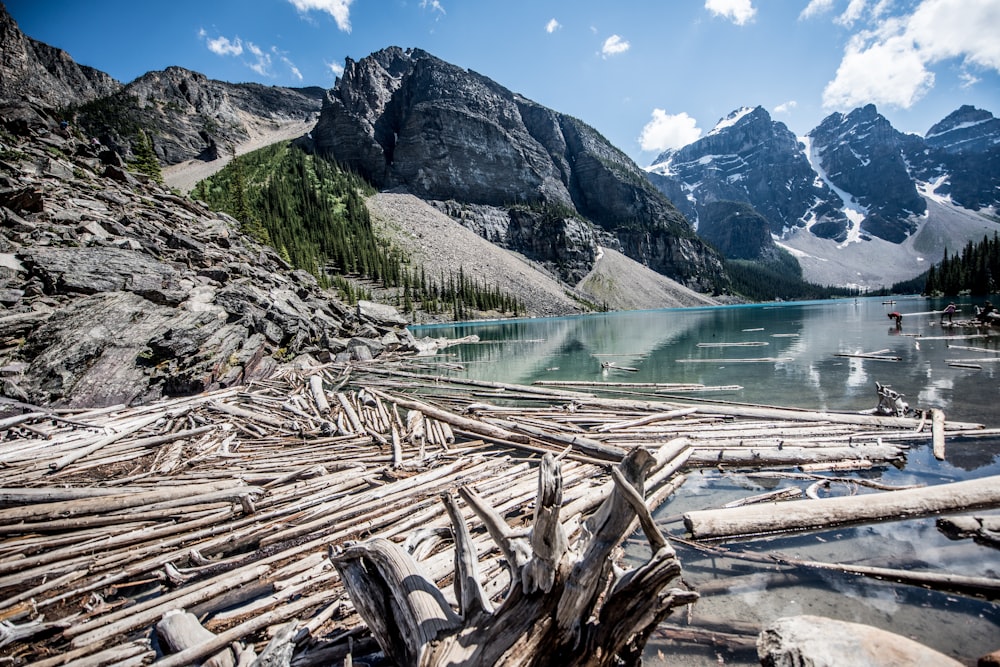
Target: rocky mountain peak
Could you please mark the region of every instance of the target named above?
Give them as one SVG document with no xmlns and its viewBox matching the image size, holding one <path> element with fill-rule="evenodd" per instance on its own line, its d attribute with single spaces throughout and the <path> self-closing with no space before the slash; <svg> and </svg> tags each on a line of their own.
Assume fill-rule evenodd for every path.
<svg viewBox="0 0 1000 667">
<path fill-rule="evenodd" d="M 715 202 L 748 202 L 768 221 L 771 233 L 780 236 L 793 229 L 810 225 L 816 234 L 831 238 L 841 234 L 847 226 L 836 196 L 824 183 L 818 181 L 799 141 L 783 123 L 774 121 L 762 106 L 737 109 L 719 122 L 711 132 L 685 147 L 662 155 L 650 168 L 650 179 L 690 218 L 700 222 L 706 207 Z M 774 188 L 775 183 L 782 183 L 784 188 Z"/>
<path fill-rule="evenodd" d="M 953 153 L 982 153 L 1000 145 L 1000 119 L 995 118 L 991 112 L 978 109 L 970 105 L 964 105 L 929 129 L 925 137 L 927 145 L 937 150 Z"/>
<path fill-rule="evenodd" d="M 825 178 L 838 189 L 852 194 L 863 216 L 859 230 L 898 244 L 916 229 L 915 216 L 923 215 L 927 205 L 917 190 L 907 164 L 906 155 L 921 140 L 914 135 L 905 135 L 894 129 L 889 121 L 877 111 L 875 105 L 870 104 L 845 114 L 833 113 L 823 120 L 820 125 L 809 133 L 814 153 Z"/>
<path fill-rule="evenodd" d="M 597 237 L 665 275 L 706 291 L 723 276 L 718 258 L 694 236 L 691 226 L 644 177 L 639 167 L 587 125 L 517 95 L 487 77 L 443 61 L 423 51 L 389 47 L 356 62 L 350 60 L 327 97 L 313 136 L 317 150 L 367 177 L 381 189 L 406 191 L 428 201 L 457 202 L 460 206 L 443 206 L 442 211 L 463 211 L 460 222 L 542 262 L 560 266 L 565 279 L 585 274 L 597 253 Z M 561 220 L 551 242 L 518 245 L 525 229 L 552 229 L 553 220 Z M 564 245 L 574 239 L 590 239 L 585 253 Z M 596 233 L 583 233 L 579 221 L 595 226 Z M 579 258 L 567 267 L 566 257 Z"/>
<path fill-rule="evenodd" d="M 66 52 L 25 36 L 4 6 L 0 5 L 0 103 L 18 103 L 29 102 L 39 106 L 54 108 L 83 102 L 111 94 L 121 88 L 121 84 L 105 73 L 90 67 L 77 64 Z"/>
</svg>

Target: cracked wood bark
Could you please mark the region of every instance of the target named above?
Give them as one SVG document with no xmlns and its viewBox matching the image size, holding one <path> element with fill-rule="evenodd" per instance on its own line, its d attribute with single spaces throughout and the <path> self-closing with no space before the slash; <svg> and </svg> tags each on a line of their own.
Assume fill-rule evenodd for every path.
<svg viewBox="0 0 1000 667">
<path fill-rule="evenodd" d="M 646 450 L 636 447 L 615 467 L 614 481 L 603 502 L 570 544 L 559 516 L 562 504 L 562 483 L 559 465 L 554 456 L 546 455 L 541 462 L 533 529 L 526 538 L 513 532 L 498 513 L 466 487 L 457 492 L 472 509 L 506 557 L 513 579 L 505 597 L 492 612 L 478 585 L 475 549 L 452 495 L 444 500 L 453 523 L 456 543 L 456 594 L 460 607 L 456 613 L 413 558 L 397 544 L 381 538 L 345 546 L 333 559 L 355 606 L 383 650 L 397 665 L 420 667 L 446 664 L 539 667 L 552 664 L 574 666 L 638 665 L 648 636 L 673 608 L 694 602 L 697 593 L 665 587 L 680 574 L 679 560 L 653 524 L 643 498 L 645 477 L 657 460 Z M 613 572 L 612 558 L 637 516 L 650 542 L 652 555 L 647 563 L 619 576 Z"/>
</svg>

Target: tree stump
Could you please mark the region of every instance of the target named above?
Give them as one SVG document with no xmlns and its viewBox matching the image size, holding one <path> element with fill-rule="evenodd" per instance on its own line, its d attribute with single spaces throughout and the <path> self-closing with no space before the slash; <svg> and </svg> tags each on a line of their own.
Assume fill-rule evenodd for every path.
<svg viewBox="0 0 1000 667">
<path fill-rule="evenodd" d="M 452 608 L 432 580 L 423 575 L 416 560 L 401 547 L 383 538 L 348 544 L 334 554 L 334 562 L 356 608 L 386 655 L 400 666 L 464 665 L 469 667 L 566 665 L 571 666 L 638 665 L 648 636 L 673 608 L 695 602 L 697 592 L 665 587 L 680 574 L 680 562 L 657 528 L 643 499 L 644 478 L 656 459 L 644 449 L 636 448 L 611 470 L 615 485 L 595 513 L 586 520 L 571 543 L 559 518 L 562 501 L 562 480 L 558 460 L 548 453 L 541 461 L 533 527 L 527 535 L 514 533 L 500 515 L 467 487 L 458 488 L 458 494 L 471 507 L 505 557 L 512 581 L 504 599 L 495 609 L 481 587 L 476 551 L 453 494 L 442 497 L 452 522 L 456 553 L 454 583 L 458 610 Z M 653 552 L 646 564 L 626 572 L 614 567 L 613 558 L 637 517 Z"/>
</svg>

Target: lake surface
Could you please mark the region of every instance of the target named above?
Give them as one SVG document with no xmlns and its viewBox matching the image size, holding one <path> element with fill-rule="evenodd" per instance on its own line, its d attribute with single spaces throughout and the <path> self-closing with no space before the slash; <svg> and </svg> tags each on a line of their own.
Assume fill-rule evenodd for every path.
<svg viewBox="0 0 1000 667">
<path fill-rule="evenodd" d="M 427 372 L 526 385 L 541 380 L 582 381 L 601 383 L 690 383 L 721 389 L 678 396 L 838 411 L 861 411 L 877 406 L 876 381 L 902 393 L 912 408 L 942 408 L 949 420 L 972 421 L 1000 428 L 1000 331 L 989 337 L 973 328 L 942 327 L 937 313 L 948 302 L 912 297 L 886 304 L 879 298 L 595 314 L 585 316 L 414 327 L 415 336 L 457 338 L 477 334 L 480 343 L 454 346 L 432 360 Z M 784 615 L 813 614 L 873 625 L 916 639 L 972 666 L 978 657 L 1000 648 L 1000 608 L 998 604 L 832 572 L 780 570 L 738 559 L 708 558 L 690 549 L 678 548 L 687 581 L 696 587 L 732 580 L 733 587 L 704 595 L 692 611 L 699 622 L 748 623 L 755 628 Z M 1000 550 L 943 537 L 930 518 L 727 543 L 729 549 L 782 554 L 804 559 L 1000 578 Z M 947 461 L 935 461 L 928 444 L 915 446 L 902 469 L 889 467 L 865 474 L 891 484 L 934 484 L 1000 474 L 1000 439 L 949 442 Z M 656 512 L 664 532 L 683 535 L 682 512 L 707 508 L 778 487 L 808 483 L 707 470 L 691 474 L 678 493 Z M 758 665 L 755 651 L 733 651 L 723 646 L 691 648 L 654 635 L 645 653 L 646 664 Z M 976 300 L 959 301 L 956 322 L 971 317 Z M 628 555 L 638 561 L 648 556 L 643 540 L 636 540 Z M 875 353 L 900 360 L 885 361 L 837 355 Z M 904 314 L 900 329 L 886 314 L 894 310 Z M 683 614 L 674 614 L 667 621 L 684 624 Z M 851 493 L 848 483 L 832 494 Z M 602 363 L 633 369 L 602 368 Z"/>
</svg>

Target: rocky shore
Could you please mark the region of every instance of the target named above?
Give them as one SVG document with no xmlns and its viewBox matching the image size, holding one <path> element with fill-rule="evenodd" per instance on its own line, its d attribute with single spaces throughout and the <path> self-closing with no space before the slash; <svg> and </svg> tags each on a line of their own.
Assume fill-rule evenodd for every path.
<svg viewBox="0 0 1000 667">
<path fill-rule="evenodd" d="M 72 129 L 61 132 L 57 119 L 31 105 L 0 109 L 4 129 L 0 142 L 0 361 L 5 397 L 45 405 L 96 406 L 147 401 L 166 395 L 196 393 L 269 375 L 280 361 L 308 352 L 320 359 L 368 359 L 413 342 L 395 310 L 370 304 L 355 309 L 337 301 L 308 272 L 292 270 L 274 251 L 240 232 L 238 221 L 178 195 L 142 175 L 129 171 L 114 152 L 103 149 Z"/>
</svg>

